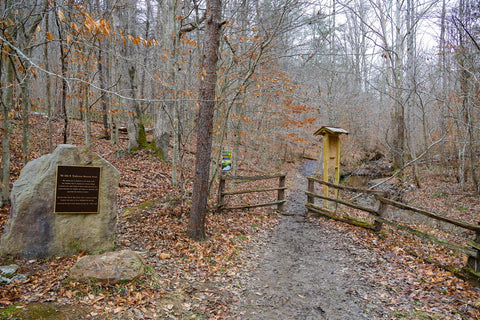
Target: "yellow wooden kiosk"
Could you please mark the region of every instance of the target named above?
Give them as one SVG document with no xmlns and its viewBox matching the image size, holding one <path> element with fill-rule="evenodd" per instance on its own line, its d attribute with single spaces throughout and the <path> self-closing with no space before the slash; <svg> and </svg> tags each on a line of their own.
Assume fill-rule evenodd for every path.
<svg viewBox="0 0 480 320">
<path fill-rule="evenodd" d="M 339 185 L 340 175 L 340 145 L 341 147 L 340 138 L 340 134 L 348 134 L 348 131 L 337 127 L 323 126 L 314 133 L 315 136 L 322 135 L 323 137 L 323 180 L 329 183 L 329 175 L 330 169 L 334 169 L 334 183 Z M 324 196 L 327 197 L 328 195 L 328 186 L 324 185 Z M 335 190 L 335 197 L 337 197 L 338 190 Z M 325 206 L 327 201 L 325 199 Z"/>
</svg>

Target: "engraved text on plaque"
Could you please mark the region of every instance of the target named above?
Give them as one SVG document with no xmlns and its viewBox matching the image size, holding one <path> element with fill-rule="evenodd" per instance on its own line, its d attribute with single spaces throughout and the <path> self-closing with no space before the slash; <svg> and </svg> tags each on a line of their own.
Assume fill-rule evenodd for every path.
<svg viewBox="0 0 480 320">
<path fill-rule="evenodd" d="M 101 171 L 101 167 L 83 166 L 59 166 L 57 168 L 57 174 L 54 212 L 60 214 L 86 214 L 99 212 L 99 191 Z"/>
</svg>

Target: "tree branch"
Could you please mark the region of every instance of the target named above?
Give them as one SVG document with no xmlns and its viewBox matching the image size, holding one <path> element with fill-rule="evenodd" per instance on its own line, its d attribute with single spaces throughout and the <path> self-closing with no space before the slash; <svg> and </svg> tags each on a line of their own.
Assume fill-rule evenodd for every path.
<svg viewBox="0 0 480 320">
<path fill-rule="evenodd" d="M 460 19 L 455 16 L 452 18 L 457 21 L 460 25 L 462 28 L 466 33 L 471 40 L 479 51 L 480 51 L 480 46 L 477 42 L 476 40 L 467 29 L 465 25 L 464 25 Z M 460 29 L 456 24 L 457 29 Z"/>
</svg>

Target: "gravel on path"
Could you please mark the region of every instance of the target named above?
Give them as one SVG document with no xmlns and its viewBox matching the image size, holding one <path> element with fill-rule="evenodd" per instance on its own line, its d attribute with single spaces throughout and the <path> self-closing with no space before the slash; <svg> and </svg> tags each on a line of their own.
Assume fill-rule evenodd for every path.
<svg viewBox="0 0 480 320">
<path fill-rule="evenodd" d="M 251 271 L 241 275 L 238 285 L 238 305 L 236 309 L 235 319 L 385 319 L 395 318 L 385 303 L 391 299 L 389 290 L 376 283 L 371 277 L 384 272 L 382 266 L 387 261 L 353 239 L 347 228 L 342 228 L 338 223 L 320 218 L 311 218 L 306 216 L 305 203 L 306 176 L 312 174 L 315 163 L 305 162 L 295 177 L 289 177 L 288 203 L 286 207 L 286 214 L 281 219 L 278 225 L 267 238 L 264 244 L 250 251 Z"/>
</svg>

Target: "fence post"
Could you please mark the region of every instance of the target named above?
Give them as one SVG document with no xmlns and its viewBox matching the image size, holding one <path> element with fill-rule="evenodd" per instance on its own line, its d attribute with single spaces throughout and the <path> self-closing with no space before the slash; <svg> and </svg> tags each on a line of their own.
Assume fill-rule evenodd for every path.
<svg viewBox="0 0 480 320">
<path fill-rule="evenodd" d="M 307 191 L 310 193 L 314 193 L 314 181 L 311 177 L 307 177 L 308 181 Z M 310 195 L 307 195 L 307 203 L 310 204 L 314 204 L 314 197 Z"/>
<path fill-rule="evenodd" d="M 287 176 L 283 175 L 279 177 L 279 187 L 277 199 L 279 201 L 283 201 L 285 198 L 285 191 L 284 189 L 285 185 L 286 177 Z M 279 203 L 277 206 L 277 210 L 281 212 L 283 212 L 284 208 L 284 203 Z"/>
<path fill-rule="evenodd" d="M 218 206 L 217 210 L 220 211 L 221 211 L 223 206 L 224 206 L 224 196 L 223 194 L 225 190 L 225 176 L 224 174 L 220 174 L 220 178 L 218 191 L 218 195 L 217 200 Z"/>
<path fill-rule="evenodd" d="M 388 205 L 382 201 L 381 201 L 380 197 L 376 197 L 378 202 L 380 202 L 379 207 L 376 214 L 375 215 L 379 217 L 383 217 L 385 212 L 387 209 Z M 374 223 L 374 231 L 378 233 L 379 232 L 380 232 L 383 226 L 383 224 L 381 221 L 375 220 Z"/>
<path fill-rule="evenodd" d="M 467 267 L 471 269 L 475 272 L 480 272 L 480 251 L 478 246 L 480 245 L 480 230 L 476 230 L 475 233 L 475 245 L 474 249 L 476 253 L 476 257 L 469 256 L 467 262 Z M 480 222 L 477 224 L 480 225 Z"/>
</svg>

